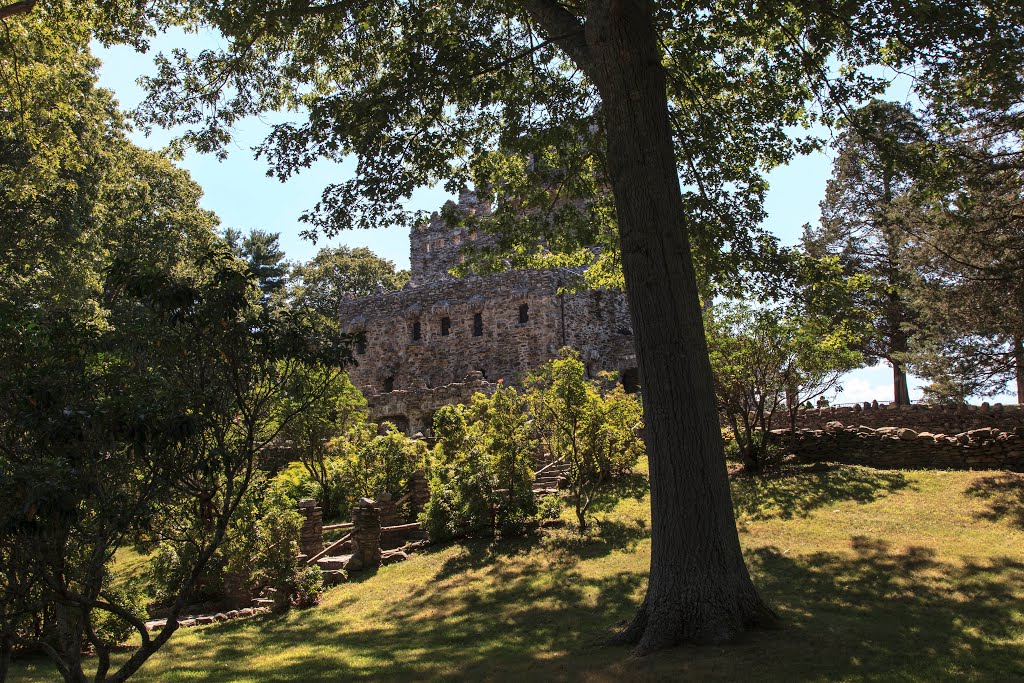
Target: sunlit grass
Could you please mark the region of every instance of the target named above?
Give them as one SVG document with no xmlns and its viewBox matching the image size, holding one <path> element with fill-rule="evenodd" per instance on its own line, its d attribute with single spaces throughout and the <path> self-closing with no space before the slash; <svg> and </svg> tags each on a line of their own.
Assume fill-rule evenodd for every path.
<svg viewBox="0 0 1024 683">
<path fill-rule="evenodd" d="M 782 619 L 780 629 L 755 633 L 728 647 L 684 647 L 640 659 L 630 658 L 626 649 L 604 647 L 601 642 L 632 613 L 643 594 L 649 560 L 649 510 L 640 478 L 624 484 L 619 502 L 600 504 L 593 534 L 581 538 L 569 527 L 498 543 L 483 539 L 434 549 L 330 591 L 319 608 L 180 632 L 140 673 L 140 681 L 311 681 L 464 678 L 515 680 L 648 679 L 822 681 L 845 680 L 1012 680 L 1024 678 L 1024 535 L 1018 477 L 998 473 L 881 471 L 843 466 L 827 472 L 734 481 L 734 495 L 744 548 L 756 583 Z M 52 680 L 51 667 L 35 660 L 17 670 L 25 680 Z"/>
</svg>

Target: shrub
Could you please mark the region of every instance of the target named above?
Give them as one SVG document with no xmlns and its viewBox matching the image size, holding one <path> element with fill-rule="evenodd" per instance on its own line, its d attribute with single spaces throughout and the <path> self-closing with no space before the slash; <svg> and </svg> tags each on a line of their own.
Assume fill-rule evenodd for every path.
<svg viewBox="0 0 1024 683">
<path fill-rule="evenodd" d="M 322 572 L 318 566 L 306 566 L 295 570 L 291 582 L 291 597 L 293 606 L 302 608 L 318 605 L 324 589 L 324 584 Z"/>
<path fill-rule="evenodd" d="M 642 407 L 637 397 L 626 393 L 619 384 L 603 392 L 599 382 L 587 380 L 584 366 L 575 351 L 567 348 L 560 351 L 560 356 L 542 366 L 528 378 L 527 400 L 534 419 L 535 428 L 545 448 L 555 460 L 566 464 L 569 494 L 581 532 L 586 529 L 588 512 L 597 495 L 615 478 L 629 473 L 645 450 L 640 434 L 642 427 Z"/>
<path fill-rule="evenodd" d="M 287 496 L 281 494 L 279 488 L 260 475 L 255 477 L 248 492 L 242 499 L 227 531 L 226 537 L 197 583 L 193 598 L 198 601 L 245 600 L 270 587 L 287 594 L 297 565 L 298 540 L 302 519 Z M 165 540 L 159 545 L 150 570 L 157 604 L 163 604 L 175 594 L 185 577 L 184 573 L 195 561 L 187 555 L 195 547 Z"/>
<path fill-rule="evenodd" d="M 431 480 L 431 499 L 424 512 L 423 521 L 432 538 L 439 539 L 462 535 L 486 527 L 502 535 L 520 533 L 535 516 L 536 510 L 531 484 L 533 476 L 530 459 L 535 449 L 523 399 L 514 389 L 499 387 L 491 397 L 477 393 L 466 406 L 446 406 L 435 415 L 434 432 L 437 438 Z"/>
<path fill-rule="evenodd" d="M 560 519 L 564 507 L 564 502 L 561 496 L 557 494 L 548 494 L 537 500 L 537 515 L 538 519 Z"/>
</svg>

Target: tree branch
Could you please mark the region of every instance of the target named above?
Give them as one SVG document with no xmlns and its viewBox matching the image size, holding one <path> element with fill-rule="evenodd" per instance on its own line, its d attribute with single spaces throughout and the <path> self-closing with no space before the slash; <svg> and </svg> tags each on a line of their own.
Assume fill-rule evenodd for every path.
<svg viewBox="0 0 1024 683">
<path fill-rule="evenodd" d="M 593 80 L 593 62 L 586 42 L 584 25 L 577 16 L 570 12 L 555 0 L 518 0 L 518 4 L 527 14 L 548 36 L 548 40 L 556 43 L 579 68 Z"/>
<path fill-rule="evenodd" d="M 0 19 L 5 19 L 11 16 L 28 13 L 33 10 L 38 0 L 20 0 L 0 7 Z"/>
</svg>

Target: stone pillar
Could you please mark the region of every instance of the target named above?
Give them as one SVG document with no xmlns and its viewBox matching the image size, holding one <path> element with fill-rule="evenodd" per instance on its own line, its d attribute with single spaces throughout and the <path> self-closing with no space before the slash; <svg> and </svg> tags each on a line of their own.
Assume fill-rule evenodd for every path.
<svg viewBox="0 0 1024 683">
<path fill-rule="evenodd" d="M 353 510 L 352 551 L 352 556 L 346 569 L 355 570 L 379 567 L 381 554 L 380 542 L 381 538 L 381 510 L 374 501 L 363 498 Z"/>
<path fill-rule="evenodd" d="M 429 482 L 424 471 L 422 469 L 414 471 L 410 478 L 410 495 L 409 499 L 411 516 L 410 522 L 417 521 L 417 517 L 424 509 L 430 498 Z"/>
<path fill-rule="evenodd" d="M 383 493 L 378 496 L 375 504 L 380 510 L 380 525 L 383 527 L 393 526 L 398 525 L 400 521 L 398 517 L 397 506 L 390 493 Z"/>
<path fill-rule="evenodd" d="M 298 513 L 303 516 L 303 523 L 300 531 L 299 542 L 300 554 L 308 558 L 320 553 L 324 548 L 323 539 L 322 508 L 316 505 L 316 501 L 312 499 L 303 499 L 298 502 Z"/>
</svg>

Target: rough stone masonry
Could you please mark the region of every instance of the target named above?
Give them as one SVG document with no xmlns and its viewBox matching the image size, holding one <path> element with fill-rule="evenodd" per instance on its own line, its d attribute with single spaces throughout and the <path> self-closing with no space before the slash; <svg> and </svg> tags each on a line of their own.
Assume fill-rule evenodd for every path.
<svg viewBox="0 0 1024 683">
<path fill-rule="evenodd" d="M 579 351 L 590 375 L 605 370 L 617 371 L 629 391 L 639 386 L 628 305 L 622 293 L 599 290 L 571 293 L 561 292 L 574 273 L 568 270 L 513 270 L 492 275 L 457 278 L 449 273 L 461 260 L 464 250 L 491 244 L 489 236 L 455 224 L 444 217 L 458 211 L 477 216 L 490 215 L 490 204 L 478 200 L 474 192 L 462 191 L 457 205 L 452 202 L 410 231 L 411 280 L 403 290 L 344 300 L 338 310 L 343 331 L 364 333 L 366 342 L 356 347 L 357 366 L 350 369 L 351 380 L 366 394 L 372 420 L 391 420 L 404 433 L 429 432 L 434 411 L 445 405 L 465 401 L 476 392 L 489 393 L 500 382 L 513 383 L 567 346 Z"/>
</svg>

